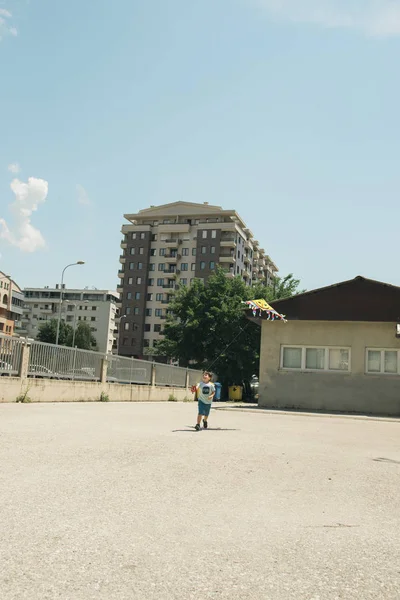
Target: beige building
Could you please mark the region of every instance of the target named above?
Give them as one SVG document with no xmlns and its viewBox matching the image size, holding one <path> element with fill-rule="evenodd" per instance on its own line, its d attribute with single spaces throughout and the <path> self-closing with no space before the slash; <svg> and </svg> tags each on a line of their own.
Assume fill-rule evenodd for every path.
<svg viewBox="0 0 400 600">
<path fill-rule="evenodd" d="M 262 248 L 240 216 L 233 210 L 224 210 L 220 206 L 183 202 L 177 202 L 157 207 L 153 206 L 138 213 L 124 215 L 129 223 L 123 226 L 119 274 L 120 282 L 118 290 L 121 296 L 120 309 L 121 319 L 119 327 L 119 354 L 139 357 L 151 353 L 151 349 L 160 338 L 168 311 L 168 306 L 174 291 L 178 285 L 190 286 L 196 277 L 205 280 L 220 266 L 228 277 L 240 276 L 249 286 L 255 281 L 263 281 L 268 285 L 277 272 L 276 266 Z"/>
<path fill-rule="evenodd" d="M 20 324 L 19 320 L 22 314 L 23 299 L 23 295 L 19 286 L 15 283 L 11 277 L 0 271 L 0 333 L 11 336 L 15 334 L 15 329 Z"/>
<path fill-rule="evenodd" d="M 260 320 L 262 330 L 260 364 L 259 405 L 270 408 L 349 412 L 372 414 L 400 415 L 400 296 L 400 288 L 360 277 L 353 280 L 272 303 L 274 309 L 287 316 L 288 322 Z"/>
<path fill-rule="evenodd" d="M 111 353 L 115 344 L 117 303 L 120 297 L 117 293 L 109 290 L 87 289 L 68 289 L 64 286 L 62 297 L 62 307 L 61 314 L 63 319 L 74 328 L 81 322 L 88 323 L 95 338 L 99 352 Z M 24 301 L 22 323 L 19 334 L 25 336 L 36 339 L 41 324 L 47 321 L 58 318 L 61 296 L 61 287 L 57 285 L 53 288 L 25 288 L 24 293 Z"/>
</svg>

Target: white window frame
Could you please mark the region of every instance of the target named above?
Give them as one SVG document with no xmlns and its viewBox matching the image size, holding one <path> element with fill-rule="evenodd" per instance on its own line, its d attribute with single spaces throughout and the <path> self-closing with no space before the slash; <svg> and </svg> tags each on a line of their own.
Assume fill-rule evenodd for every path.
<svg viewBox="0 0 400 600">
<path fill-rule="evenodd" d="M 280 370 L 294 372 L 303 372 L 326 373 L 336 373 L 340 374 L 351 373 L 351 347 L 345 346 L 327 346 L 286 344 L 281 346 L 280 357 Z M 347 370 L 331 369 L 329 367 L 329 350 L 347 350 L 349 354 L 348 368 Z M 325 350 L 324 365 L 324 369 L 314 369 L 306 368 L 306 349 L 321 349 Z M 283 365 L 284 349 L 288 348 L 299 348 L 302 350 L 301 361 L 301 367 L 299 368 L 284 367 Z"/>
<path fill-rule="evenodd" d="M 400 375 L 400 350 L 397 348 L 381 348 L 367 347 L 365 350 L 365 374 L 370 375 L 379 375 L 390 376 L 394 377 Z M 397 373 L 389 373 L 384 371 L 384 352 L 397 352 Z M 381 352 L 381 369 L 379 372 L 375 371 L 368 371 L 368 351 Z"/>
</svg>

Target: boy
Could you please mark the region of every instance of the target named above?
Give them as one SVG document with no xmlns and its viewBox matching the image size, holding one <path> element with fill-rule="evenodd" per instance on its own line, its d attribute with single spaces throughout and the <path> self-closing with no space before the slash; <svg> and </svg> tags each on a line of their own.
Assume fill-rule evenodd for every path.
<svg viewBox="0 0 400 600">
<path fill-rule="evenodd" d="M 215 387 L 211 380 L 212 378 L 212 374 L 206 371 L 203 375 L 202 381 L 194 387 L 195 397 L 198 401 L 198 412 L 197 423 L 195 427 L 196 431 L 200 430 L 201 421 L 203 417 L 203 426 L 206 430 L 208 426 L 208 418 L 215 393 Z"/>
</svg>

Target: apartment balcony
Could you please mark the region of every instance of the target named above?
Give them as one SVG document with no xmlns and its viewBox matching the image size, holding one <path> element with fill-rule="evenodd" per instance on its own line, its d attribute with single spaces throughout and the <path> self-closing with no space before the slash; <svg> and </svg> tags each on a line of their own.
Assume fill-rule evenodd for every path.
<svg viewBox="0 0 400 600">
<path fill-rule="evenodd" d="M 171 248 L 176 248 L 180 245 L 182 244 L 182 239 L 178 238 L 168 238 L 163 242 L 166 247 Z"/>
<path fill-rule="evenodd" d="M 169 289 L 174 290 L 175 288 L 175 284 L 171 283 L 167 284 L 162 285 L 163 289 Z"/>
<path fill-rule="evenodd" d="M 177 254 L 173 255 L 166 255 L 165 254 L 164 259 L 167 264 L 175 264 L 181 257 L 181 255 Z"/>
<path fill-rule="evenodd" d="M 220 242 L 220 246 L 223 247 L 233 247 L 235 248 L 237 244 L 236 241 L 236 236 L 234 235 L 230 235 L 228 236 L 221 236 Z"/>
<path fill-rule="evenodd" d="M 222 268 L 222 273 L 223 271 L 225 275 L 230 278 L 231 277 L 235 277 L 235 273 L 233 268 L 227 269 L 226 268 Z"/>
<path fill-rule="evenodd" d="M 123 289 L 124 289 L 122 285 L 118 285 L 117 288 L 117 292 L 121 294 L 123 293 Z"/>
<path fill-rule="evenodd" d="M 126 241 L 122 241 L 120 245 L 121 249 L 127 249 L 128 244 L 127 243 Z"/>
<path fill-rule="evenodd" d="M 120 255 L 119 260 L 121 264 L 125 264 L 126 260 L 126 256 L 124 255 Z"/>
<path fill-rule="evenodd" d="M 242 275 L 243 279 L 248 280 L 250 277 L 250 273 L 246 270 L 244 270 Z"/>
<path fill-rule="evenodd" d="M 172 223 L 168 224 L 160 224 L 158 227 L 158 233 L 162 234 L 163 233 L 178 234 L 185 233 L 189 233 L 190 231 L 190 224 L 178 223 Z"/>
<path fill-rule="evenodd" d="M 219 258 L 219 262 L 222 263 L 232 263 L 236 262 L 236 257 L 231 255 L 220 255 Z"/>
<path fill-rule="evenodd" d="M 118 272 L 118 276 L 119 278 L 123 278 L 125 275 L 125 271 L 123 270 L 119 270 Z"/>
</svg>

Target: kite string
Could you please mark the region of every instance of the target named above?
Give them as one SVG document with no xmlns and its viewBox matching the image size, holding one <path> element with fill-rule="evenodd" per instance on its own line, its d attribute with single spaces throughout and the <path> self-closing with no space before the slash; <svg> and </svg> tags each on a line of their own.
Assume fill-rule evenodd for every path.
<svg viewBox="0 0 400 600">
<path fill-rule="evenodd" d="M 232 339 L 230 343 L 226 345 L 226 346 L 217 357 L 211 364 L 211 365 L 206 369 L 211 371 L 212 366 L 217 362 L 222 355 L 233 343 L 248 326 L 249 324 L 250 326 L 250 321 L 248 321 L 244 327 L 240 329 L 240 330 L 236 336 Z"/>
</svg>

